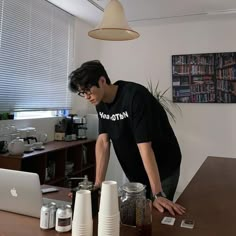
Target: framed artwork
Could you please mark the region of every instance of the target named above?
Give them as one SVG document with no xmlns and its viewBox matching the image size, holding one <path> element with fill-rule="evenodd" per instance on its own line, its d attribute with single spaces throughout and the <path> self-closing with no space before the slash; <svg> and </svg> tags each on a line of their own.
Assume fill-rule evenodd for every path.
<svg viewBox="0 0 236 236">
<path fill-rule="evenodd" d="M 173 102 L 180 103 L 236 103 L 236 52 L 228 52 L 224 53 L 210 53 L 198 54 L 176 55 L 172 55 L 172 88 Z"/>
</svg>

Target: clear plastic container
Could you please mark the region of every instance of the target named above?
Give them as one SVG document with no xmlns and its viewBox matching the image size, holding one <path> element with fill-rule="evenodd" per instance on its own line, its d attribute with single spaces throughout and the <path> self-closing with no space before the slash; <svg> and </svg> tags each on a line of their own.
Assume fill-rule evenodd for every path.
<svg viewBox="0 0 236 236">
<path fill-rule="evenodd" d="M 131 183 L 127 183 L 120 187 L 120 191 L 121 195 L 120 200 L 120 209 L 121 223 L 125 225 L 134 226 L 136 226 L 136 200 L 142 198 L 142 199 L 146 199 L 146 186 L 140 183 L 130 182 Z"/>
</svg>

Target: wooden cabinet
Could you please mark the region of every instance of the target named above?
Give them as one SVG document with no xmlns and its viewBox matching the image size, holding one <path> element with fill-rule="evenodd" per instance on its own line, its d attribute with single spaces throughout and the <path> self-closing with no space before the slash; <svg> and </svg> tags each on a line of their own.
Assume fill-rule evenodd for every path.
<svg viewBox="0 0 236 236">
<path fill-rule="evenodd" d="M 60 186 L 68 186 L 68 181 L 67 181 L 69 177 L 83 177 L 84 175 L 88 175 L 89 180 L 94 181 L 95 177 L 95 140 L 84 140 L 82 141 L 73 141 L 69 142 L 61 141 L 55 141 L 45 144 L 45 149 L 40 151 L 34 151 L 30 153 L 19 156 L 12 156 L 8 154 L 4 154 L 0 155 L 0 168 L 12 169 L 38 173 L 40 177 L 41 184 L 55 185 Z"/>
</svg>

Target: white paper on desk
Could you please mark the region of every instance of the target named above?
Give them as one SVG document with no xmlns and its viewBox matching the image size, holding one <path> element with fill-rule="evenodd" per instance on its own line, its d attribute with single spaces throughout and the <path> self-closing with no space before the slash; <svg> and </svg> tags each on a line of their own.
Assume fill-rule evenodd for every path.
<svg viewBox="0 0 236 236">
<path fill-rule="evenodd" d="M 169 225 L 173 226 L 175 222 L 176 219 L 173 217 L 164 217 L 161 222 L 163 224 Z"/>
<path fill-rule="evenodd" d="M 181 225 L 181 227 L 191 229 L 195 228 L 194 227 L 194 221 L 193 220 L 185 219 L 186 220 L 182 220 Z"/>
</svg>

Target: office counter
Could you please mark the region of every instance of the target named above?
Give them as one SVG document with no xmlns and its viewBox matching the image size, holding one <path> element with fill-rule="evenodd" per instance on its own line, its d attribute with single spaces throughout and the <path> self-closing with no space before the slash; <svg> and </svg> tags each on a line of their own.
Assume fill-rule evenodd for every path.
<svg viewBox="0 0 236 236">
<path fill-rule="evenodd" d="M 176 220 L 174 226 L 164 225 L 160 223 L 164 216 L 170 216 L 167 212 L 163 213 L 159 213 L 157 210 L 153 210 L 153 214 L 152 235 L 159 236 L 224 236 L 222 235 L 232 236 L 236 235 L 236 178 L 236 159 L 230 158 L 208 157 L 197 172 L 177 201 L 180 204 L 186 207 L 187 211 L 185 215 L 181 216 L 176 216 Z M 41 230 L 39 226 L 39 219 L 15 214 L 7 212 L 0 211 L 0 236 L 51 236 L 60 235 L 67 236 L 71 235 L 71 232 L 65 233 L 58 233 L 54 230 Z M 51 193 L 45 197 L 56 198 L 59 200 L 68 199 L 67 194 L 69 189 L 61 188 L 61 191 L 57 193 Z M 121 226 L 120 233 L 121 236 L 132 236 L 137 235 L 136 228 Z M 180 226 L 182 219 L 191 219 L 195 221 L 194 229 L 181 228 Z M 94 235 L 97 235 L 97 218 L 94 218 Z"/>
</svg>

